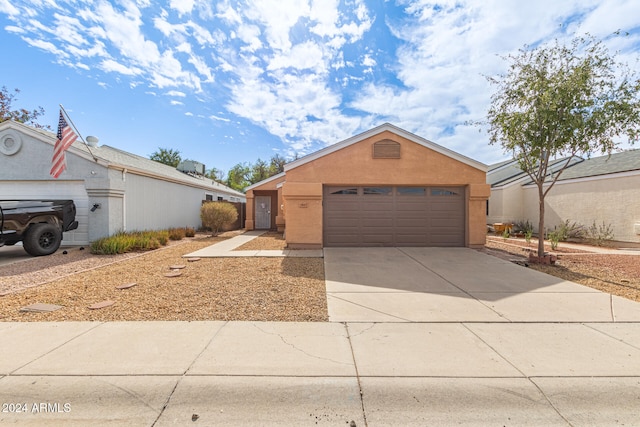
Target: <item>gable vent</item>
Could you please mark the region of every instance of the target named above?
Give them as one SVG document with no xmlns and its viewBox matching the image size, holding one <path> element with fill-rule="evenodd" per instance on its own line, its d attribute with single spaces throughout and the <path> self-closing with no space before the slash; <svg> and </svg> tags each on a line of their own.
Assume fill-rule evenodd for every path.
<svg viewBox="0 0 640 427">
<path fill-rule="evenodd" d="M 387 139 L 376 142 L 373 145 L 373 159 L 400 159 L 400 143 Z"/>
</svg>

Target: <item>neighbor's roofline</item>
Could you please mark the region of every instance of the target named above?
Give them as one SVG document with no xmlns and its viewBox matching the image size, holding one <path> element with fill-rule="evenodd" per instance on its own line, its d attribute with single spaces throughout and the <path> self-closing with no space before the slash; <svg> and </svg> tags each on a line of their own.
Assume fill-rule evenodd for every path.
<svg viewBox="0 0 640 427">
<path fill-rule="evenodd" d="M 100 155 L 92 156 L 89 152 L 71 145 L 67 150 L 67 152 L 93 162 L 103 167 L 114 170 L 127 171 L 139 175 L 200 189 L 211 192 L 219 191 L 228 195 L 244 198 L 246 195 L 221 184 L 225 188 L 220 188 L 213 184 L 208 184 L 191 181 L 187 179 L 182 180 L 166 175 L 159 174 L 149 170 L 123 164 L 118 162 L 114 162 L 99 156 Z M 28 135 L 36 139 L 53 147 L 55 144 L 56 138 L 55 134 L 45 130 L 37 129 L 19 122 L 9 120 L 4 122 L 0 123 L 0 130 L 11 129 Z M 105 145 L 110 149 L 138 157 L 142 157 L 129 152 Z M 83 144 L 82 140 L 77 143 Z"/>
<path fill-rule="evenodd" d="M 304 157 L 293 161 L 284 166 L 285 172 L 313 161 L 383 132 L 389 131 L 418 144 L 444 155 L 459 161 L 487 173 L 488 166 L 485 164 L 465 156 L 405 130 L 389 123 L 385 123 L 381 125 L 357 135 L 319 150 Z"/>
<path fill-rule="evenodd" d="M 248 191 L 272 181 L 276 180 L 285 176 L 285 172 L 282 172 L 277 174 L 258 182 L 253 184 L 249 186 L 244 189 L 245 193 Z"/>
</svg>

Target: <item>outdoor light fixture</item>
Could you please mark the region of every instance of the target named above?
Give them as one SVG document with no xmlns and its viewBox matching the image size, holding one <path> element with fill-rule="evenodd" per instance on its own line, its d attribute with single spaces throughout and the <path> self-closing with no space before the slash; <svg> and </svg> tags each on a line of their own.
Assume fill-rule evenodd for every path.
<svg viewBox="0 0 640 427">
<path fill-rule="evenodd" d="M 90 210 L 91 212 L 95 212 L 97 209 L 101 208 L 101 204 L 99 203 L 94 203 L 91 209 Z"/>
</svg>

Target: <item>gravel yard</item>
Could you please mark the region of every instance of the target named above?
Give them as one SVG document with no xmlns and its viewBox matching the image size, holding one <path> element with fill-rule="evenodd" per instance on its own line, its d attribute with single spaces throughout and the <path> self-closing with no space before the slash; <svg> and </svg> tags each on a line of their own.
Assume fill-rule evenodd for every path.
<svg viewBox="0 0 640 427">
<path fill-rule="evenodd" d="M 191 262 L 181 256 L 237 234 L 230 232 L 217 237 L 199 237 L 171 243 L 166 247 L 152 252 L 105 256 L 91 255 L 88 250 L 68 249 L 66 256 L 61 250 L 51 256 L 35 258 L 0 267 L 0 321 L 108 321 L 183 320 L 327 321 L 323 260 L 318 258 L 206 258 Z M 560 244 L 558 262 L 553 266 L 529 264 L 531 268 L 607 292 L 640 302 L 640 255 L 603 255 L 565 248 Z M 483 252 L 511 260 L 527 256 L 522 243 L 512 238 L 508 240 L 489 238 Z M 285 249 L 285 242 L 280 233 L 268 232 L 244 245 L 237 250 Z M 43 303 L 64 306 L 59 310 L 47 313 L 23 313 L 19 309 L 35 303 Z M 113 305 L 100 309 L 90 310 L 89 305 L 112 300 Z M 115 287 L 131 283 L 136 286 L 120 290 Z M 165 277 L 174 270 L 182 274 L 177 277 Z M 171 266 L 184 268 L 172 270 Z"/>
<path fill-rule="evenodd" d="M 635 255 L 597 254 L 585 251 L 566 248 L 560 243 L 557 251 L 558 259 L 555 265 L 543 265 L 527 263 L 530 268 L 612 294 L 640 302 L 640 251 Z M 522 257 L 523 262 L 528 255 L 527 248 L 537 248 L 537 242 L 532 241 L 529 247 L 522 241 L 514 239 L 506 239 L 508 240 L 488 238 L 484 252 L 507 259 L 515 259 L 514 255 Z"/>
<path fill-rule="evenodd" d="M 107 321 L 180 320 L 327 321 L 327 314 L 323 260 L 316 258 L 206 258 L 193 262 L 183 259 L 183 255 L 213 244 L 222 238 L 198 238 L 173 244 L 162 249 L 142 254 L 130 254 L 107 257 L 88 254 L 88 250 L 80 251 L 76 248 L 63 255 L 59 252 L 52 256 L 37 258 L 0 268 L 0 289 L 14 288 L 12 292 L 1 297 L 0 321 Z M 20 313 L 20 308 L 35 303 L 43 303 L 64 306 L 59 310 L 47 313 Z M 260 244 L 265 249 L 272 249 L 274 237 L 268 236 L 253 244 Z M 87 307 L 103 301 L 113 301 L 114 305 L 93 311 Z M 179 277 L 164 277 L 172 271 L 170 266 L 182 266 Z M 132 288 L 119 290 L 116 286 L 136 282 Z M 55 280 L 30 288 L 24 287 L 45 281 L 47 277 Z M 35 271 L 36 266 L 48 265 Z"/>
</svg>

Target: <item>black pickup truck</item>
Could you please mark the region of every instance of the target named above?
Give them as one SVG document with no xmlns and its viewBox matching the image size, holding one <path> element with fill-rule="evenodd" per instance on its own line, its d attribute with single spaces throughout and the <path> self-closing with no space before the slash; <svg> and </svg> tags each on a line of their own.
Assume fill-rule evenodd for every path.
<svg viewBox="0 0 640 427">
<path fill-rule="evenodd" d="M 75 218 L 76 214 L 76 208 L 73 200 L 0 200 L 0 246 L 13 245 L 21 241 L 26 252 L 33 256 L 42 256 L 54 253 L 60 246 L 63 232 L 73 230 L 79 226 Z"/>
</svg>

